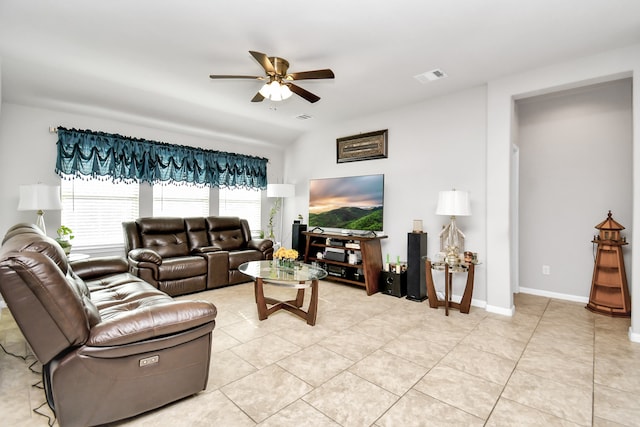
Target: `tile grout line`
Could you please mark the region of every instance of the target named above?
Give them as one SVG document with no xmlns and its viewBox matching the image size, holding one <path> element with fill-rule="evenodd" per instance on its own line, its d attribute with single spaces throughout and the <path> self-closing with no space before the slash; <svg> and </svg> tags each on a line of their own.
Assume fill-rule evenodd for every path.
<svg viewBox="0 0 640 427">
<path fill-rule="evenodd" d="M 496 407 L 502 396 L 514 373 L 524 354 L 541 322 L 543 317 L 549 306 L 551 300 L 547 299 L 544 310 L 543 310 L 536 323 L 536 325 L 533 329 L 514 366 L 507 380 L 504 384 L 500 393 L 487 418 L 484 423 L 485 427 L 489 421 Z M 503 398 L 507 400 L 511 400 L 512 399 Z M 536 408 L 532 408 L 532 409 L 540 410 Z M 522 404 L 517 402 L 515 403 Z"/>
</svg>

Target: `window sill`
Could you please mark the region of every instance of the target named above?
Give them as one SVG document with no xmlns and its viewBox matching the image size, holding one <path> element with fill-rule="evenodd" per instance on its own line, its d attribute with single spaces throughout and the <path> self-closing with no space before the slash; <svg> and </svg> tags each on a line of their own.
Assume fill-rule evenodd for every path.
<svg viewBox="0 0 640 427">
<path fill-rule="evenodd" d="M 88 246 L 73 245 L 71 253 L 84 253 L 90 255 L 91 257 L 110 256 L 125 256 L 124 249 L 124 244 L 113 244 L 109 245 L 86 245 Z"/>
</svg>

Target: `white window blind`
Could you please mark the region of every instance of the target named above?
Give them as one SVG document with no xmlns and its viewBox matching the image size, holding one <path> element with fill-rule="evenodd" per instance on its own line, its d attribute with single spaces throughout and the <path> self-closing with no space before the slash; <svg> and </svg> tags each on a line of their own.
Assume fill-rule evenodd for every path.
<svg viewBox="0 0 640 427">
<path fill-rule="evenodd" d="M 61 214 L 61 223 L 72 229 L 75 237 L 72 242 L 73 246 L 86 247 L 97 246 L 120 245 L 124 243 L 123 237 L 122 222 L 134 220 L 138 217 L 138 211 L 139 185 L 135 183 L 131 184 L 116 183 L 94 179 L 74 179 L 70 180 L 61 180 L 61 195 L 63 208 Z"/>
<path fill-rule="evenodd" d="M 236 216 L 247 220 L 253 235 L 257 236 L 261 229 L 261 191 L 257 190 L 241 189 L 219 189 L 219 216 Z"/>
<path fill-rule="evenodd" d="M 209 187 L 199 187 L 192 185 L 153 185 L 153 216 L 195 217 L 203 217 L 209 215 Z"/>
</svg>

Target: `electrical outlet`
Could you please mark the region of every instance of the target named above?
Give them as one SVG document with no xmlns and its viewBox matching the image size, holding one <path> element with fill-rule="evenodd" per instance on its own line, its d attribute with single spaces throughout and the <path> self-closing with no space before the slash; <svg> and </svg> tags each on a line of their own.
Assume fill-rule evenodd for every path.
<svg viewBox="0 0 640 427">
<path fill-rule="evenodd" d="M 550 266 L 548 265 L 543 265 L 542 268 L 542 274 L 545 275 L 550 275 Z"/>
</svg>

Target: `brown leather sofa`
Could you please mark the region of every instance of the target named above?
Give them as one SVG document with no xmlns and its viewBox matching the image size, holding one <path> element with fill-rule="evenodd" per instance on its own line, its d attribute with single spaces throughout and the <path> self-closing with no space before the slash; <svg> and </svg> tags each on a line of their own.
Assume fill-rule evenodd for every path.
<svg viewBox="0 0 640 427">
<path fill-rule="evenodd" d="M 250 277 L 238 272 L 238 266 L 245 262 L 273 258 L 273 241 L 265 239 L 252 239 L 248 221 L 235 217 L 211 216 L 190 218 L 162 217 L 139 218 L 135 221 L 123 223 L 125 246 L 131 272 L 168 294 L 174 296 L 250 281 Z"/>
<path fill-rule="evenodd" d="M 19 224 L 8 231 L 0 248 L 0 292 L 38 361 L 43 364 L 43 380 L 47 400 L 62 427 L 98 425 L 133 416 L 194 394 L 206 388 L 211 352 L 212 332 L 215 326 L 216 309 L 213 304 L 203 301 L 177 301 L 128 272 L 128 262 L 122 257 L 95 258 L 69 263 L 60 245 L 31 225 Z"/>
</svg>

